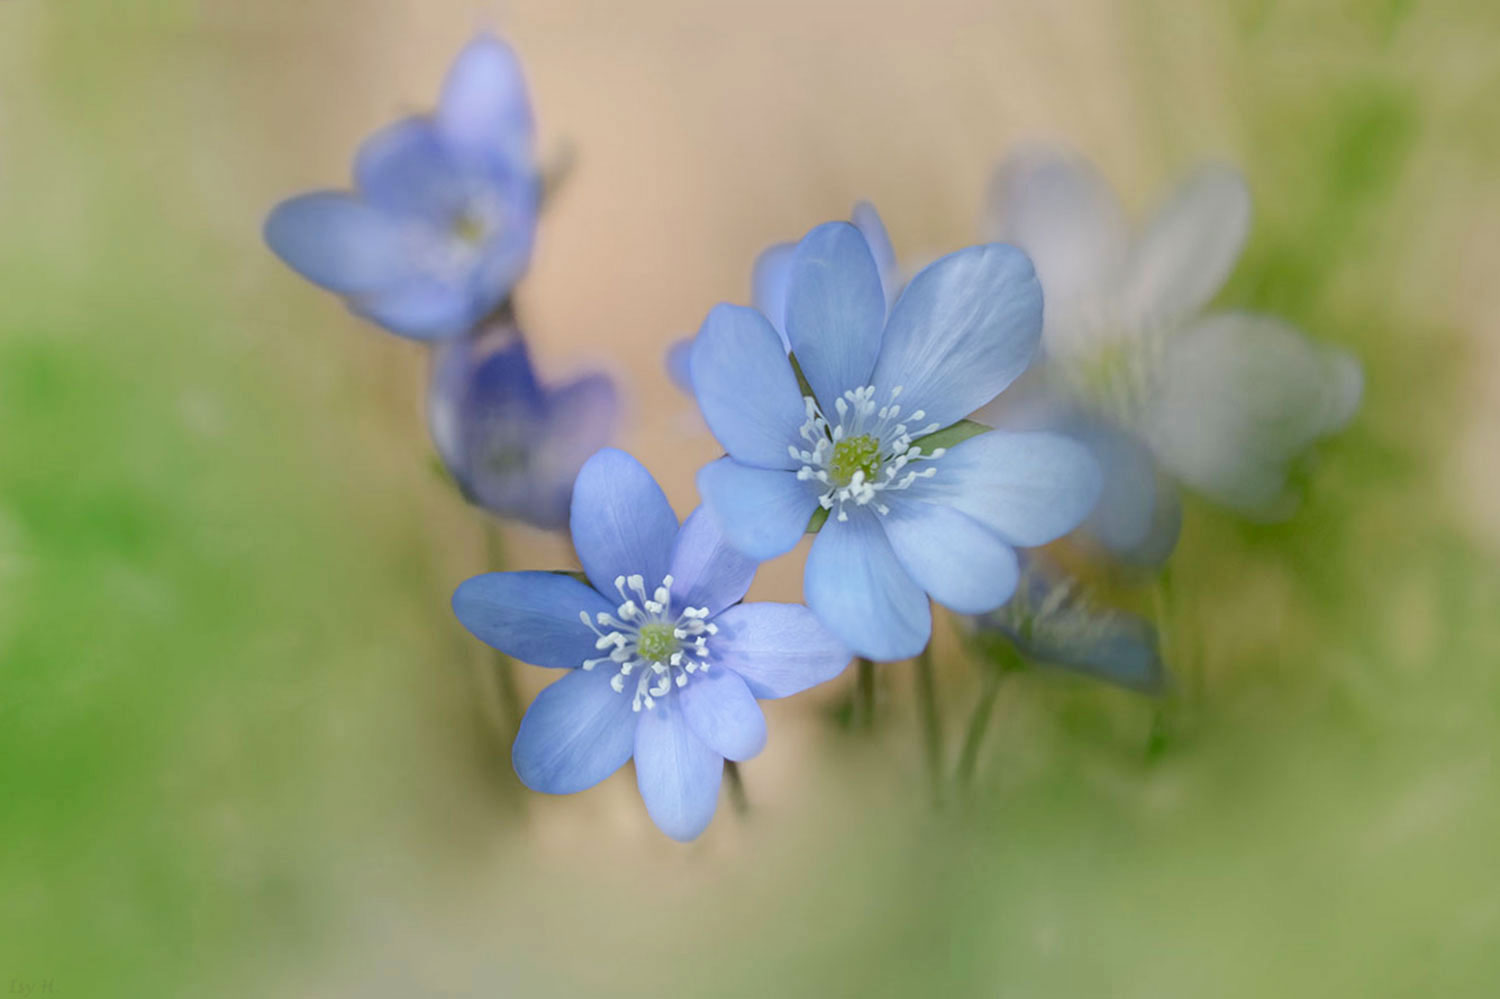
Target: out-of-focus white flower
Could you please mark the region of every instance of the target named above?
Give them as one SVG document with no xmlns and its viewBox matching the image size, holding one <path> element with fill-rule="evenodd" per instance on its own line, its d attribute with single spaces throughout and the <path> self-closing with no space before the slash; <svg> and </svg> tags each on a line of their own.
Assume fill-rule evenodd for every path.
<svg viewBox="0 0 1500 999">
<path fill-rule="evenodd" d="M 1228 165 L 1203 165 L 1177 186 L 1142 226 L 1132 229 L 1112 191 L 1086 161 L 1065 151 L 1029 150 L 1006 159 L 995 175 L 984 220 L 987 238 L 1021 246 L 1033 259 L 1046 298 L 1041 356 L 1025 407 L 981 416 L 1000 423 L 1065 429 L 1091 444 L 1106 472 L 1105 493 L 1087 529 L 1109 549 L 1127 560 L 1151 563 L 1164 559 L 1175 543 L 1179 515 L 1169 477 L 1236 511 L 1261 519 L 1283 518 L 1296 504 L 1286 484 L 1288 465 L 1310 444 L 1345 427 L 1357 409 L 1364 385 L 1360 364 L 1345 351 L 1314 342 L 1281 320 L 1244 312 L 1204 312 L 1230 274 L 1246 240 L 1251 216 L 1250 196 L 1240 173 Z"/>
</svg>

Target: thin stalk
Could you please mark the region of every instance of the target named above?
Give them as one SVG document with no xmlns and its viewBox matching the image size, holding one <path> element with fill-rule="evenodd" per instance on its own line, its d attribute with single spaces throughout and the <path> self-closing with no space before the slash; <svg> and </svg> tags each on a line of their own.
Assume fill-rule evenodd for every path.
<svg viewBox="0 0 1500 999">
<path fill-rule="evenodd" d="M 518 730 L 522 716 L 521 697 L 516 683 L 514 661 L 498 650 L 492 650 L 492 674 L 498 707 L 506 729 L 504 733 L 507 737 Z M 499 526 L 486 518 L 484 530 L 487 569 L 493 572 L 502 571 L 504 562 L 503 545 Z"/>
<path fill-rule="evenodd" d="M 1000 689 L 1003 675 L 1002 670 L 993 664 L 986 663 L 981 666 L 981 689 L 969 721 L 955 773 L 955 782 L 962 790 L 972 783 L 981 747 L 987 732 Z"/>
<path fill-rule="evenodd" d="M 931 641 L 914 662 L 915 693 L 922 732 L 925 756 L 935 804 L 941 804 L 943 775 L 942 744 L 942 722 L 937 701 L 935 678 L 932 660 Z"/>
<path fill-rule="evenodd" d="M 856 661 L 856 686 L 854 712 L 858 727 L 869 731 L 874 726 L 876 697 L 874 663 L 867 658 L 859 657 Z"/>
<path fill-rule="evenodd" d="M 731 760 L 726 760 L 724 766 L 726 782 L 731 803 L 737 815 L 743 817 L 748 816 L 750 809 L 750 805 L 746 791 L 743 776 L 738 763 Z"/>
</svg>

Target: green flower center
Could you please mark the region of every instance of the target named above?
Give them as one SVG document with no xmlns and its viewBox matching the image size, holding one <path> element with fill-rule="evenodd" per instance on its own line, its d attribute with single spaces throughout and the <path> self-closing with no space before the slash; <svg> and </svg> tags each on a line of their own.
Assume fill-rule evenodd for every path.
<svg viewBox="0 0 1500 999">
<path fill-rule="evenodd" d="M 640 626 L 636 647 L 640 657 L 650 662 L 665 663 L 678 648 L 674 625 L 665 623 L 651 623 Z"/>
<path fill-rule="evenodd" d="M 484 221 L 476 213 L 464 212 L 453 222 L 452 229 L 454 235 L 464 244 L 470 246 L 477 246 L 484 241 L 486 234 L 486 227 Z"/>
<path fill-rule="evenodd" d="M 835 445 L 829 468 L 836 485 L 845 486 L 851 482 L 856 472 L 863 472 L 865 481 L 873 481 L 880 467 L 880 441 L 869 435 L 859 435 L 844 439 Z"/>
</svg>

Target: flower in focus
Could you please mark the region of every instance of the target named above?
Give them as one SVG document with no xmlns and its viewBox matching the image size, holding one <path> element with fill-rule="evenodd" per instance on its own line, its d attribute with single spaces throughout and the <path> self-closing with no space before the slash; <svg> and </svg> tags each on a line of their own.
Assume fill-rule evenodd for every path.
<svg viewBox="0 0 1500 999">
<path fill-rule="evenodd" d="M 1003 635 L 1027 661 L 1063 668 L 1148 694 L 1160 693 L 1165 688 L 1166 674 L 1159 652 L 1156 629 L 1144 618 L 1094 604 L 1081 583 L 1044 567 L 1037 559 L 1022 556 L 1021 581 L 1013 598 L 1002 608 L 972 620 L 978 635 Z"/>
<path fill-rule="evenodd" d="M 787 350 L 791 350 L 784 328 L 788 284 L 795 243 L 777 243 L 764 250 L 756 260 L 752 275 L 752 306 L 770 319 Z M 872 204 L 861 200 L 854 206 L 849 219 L 864 238 L 875 261 L 887 307 L 892 306 L 901 289 L 901 273 L 893 247 L 883 222 Z M 693 338 L 687 337 L 676 341 L 668 348 L 666 359 L 667 371 L 673 382 L 685 392 L 693 392 L 689 364 Z"/>
<path fill-rule="evenodd" d="M 1284 516 L 1296 502 L 1286 488 L 1288 464 L 1312 443 L 1343 428 L 1356 412 L 1362 392 L 1361 366 L 1346 352 L 1313 342 L 1280 319 L 1242 312 L 1203 313 L 1235 267 L 1250 223 L 1250 197 L 1239 172 L 1224 166 L 1203 166 L 1179 185 L 1138 232 L 1131 230 L 1114 195 L 1086 162 L 1069 155 L 1038 150 L 1012 157 L 997 170 L 987 215 L 987 236 L 1012 242 L 1030 253 L 1047 299 L 1040 384 L 1024 411 L 994 418 L 1005 425 L 1059 429 L 1076 435 L 1093 447 L 1105 471 L 1104 492 L 1087 528 L 1105 547 L 1129 561 L 1153 564 L 1166 558 L 1175 543 L 1179 516 L 1175 492 L 1160 472 L 1230 508 L 1262 519 Z"/>
<path fill-rule="evenodd" d="M 519 64 L 511 49 L 494 37 L 480 36 L 463 50 L 449 72 L 435 113 L 403 119 L 370 137 L 358 150 L 354 165 L 355 192 L 319 191 L 294 197 L 276 206 L 265 223 L 265 239 L 273 251 L 306 279 L 345 297 L 352 310 L 397 334 L 418 339 L 445 338 L 466 332 L 500 304 L 530 264 L 541 183 L 533 152 L 533 118 Z"/>
<path fill-rule="evenodd" d="M 591 374 L 555 387 L 541 385 L 531 364 L 524 338 L 510 321 L 497 316 L 474 334 L 442 342 L 435 352 L 428 398 L 428 419 L 431 436 L 447 468 L 468 500 L 502 517 L 520 520 L 546 530 L 566 527 L 574 479 L 586 459 L 611 439 L 617 421 L 618 399 L 614 382 L 603 374 Z"/>
<path fill-rule="evenodd" d="M 724 759 L 743 761 L 758 754 L 766 741 L 765 719 L 756 700 L 789 696 L 837 676 L 849 662 L 850 653 L 800 604 L 742 603 L 757 566 L 728 545 L 713 521 L 700 507 L 680 526 L 659 485 L 639 462 L 621 451 L 606 448 L 589 459 L 578 476 L 572 503 L 571 535 L 587 580 L 549 572 L 506 572 L 477 576 L 460 585 L 453 597 L 454 612 L 469 632 L 520 661 L 567 671 L 534 700 L 523 720 L 513 749 L 514 768 L 526 786 L 545 793 L 570 794 L 598 784 L 634 757 L 639 791 L 656 826 L 672 838 L 689 841 L 704 831 L 716 809 Z"/>
<path fill-rule="evenodd" d="M 1042 306 L 1040 289 L 1025 254 L 1007 245 L 977 246 L 945 256 L 915 276 L 889 310 L 878 266 L 865 237 L 849 223 L 833 222 L 814 228 L 791 253 L 784 317 L 790 358 L 773 321 L 754 309 L 720 304 L 706 318 L 691 356 L 692 380 L 701 412 L 728 456 L 705 466 L 697 477 L 702 500 L 734 546 L 758 561 L 781 555 L 796 545 L 817 510 L 828 514 L 808 557 L 804 586 L 808 604 L 840 639 L 862 656 L 886 661 L 916 655 L 932 631 L 928 596 L 961 613 L 986 613 L 1009 599 L 1019 574 L 1014 548 L 1044 544 L 1079 526 L 1097 498 L 1099 470 L 1084 447 L 1060 435 L 983 432 L 946 448 L 923 439 L 960 421 L 993 398 L 1025 369 L 1039 340 Z"/>
</svg>

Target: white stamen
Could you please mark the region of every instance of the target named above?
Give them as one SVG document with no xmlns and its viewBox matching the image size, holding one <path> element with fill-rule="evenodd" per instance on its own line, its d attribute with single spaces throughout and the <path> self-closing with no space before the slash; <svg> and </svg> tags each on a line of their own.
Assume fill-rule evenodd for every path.
<svg viewBox="0 0 1500 999">
<path fill-rule="evenodd" d="M 609 650 L 608 656 L 584 660 L 581 667 L 588 672 L 605 662 L 619 667 L 609 682 L 614 691 L 625 693 L 628 678 L 635 677 L 632 695 L 632 710 L 652 709 L 658 700 L 675 688 L 684 688 L 690 676 L 709 669 L 707 637 L 717 633 L 717 626 L 708 621 L 709 608 L 685 606 L 673 612 L 671 588 L 675 580 L 668 574 L 648 595 L 643 575 L 618 576 L 613 583 L 622 600 L 613 614 L 580 612 L 578 619 L 596 635 L 595 647 L 600 651 Z M 653 627 L 653 645 L 669 634 L 675 647 L 658 659 L 646 657 L 641 648 L 643 628 Z"/>
</svg>

